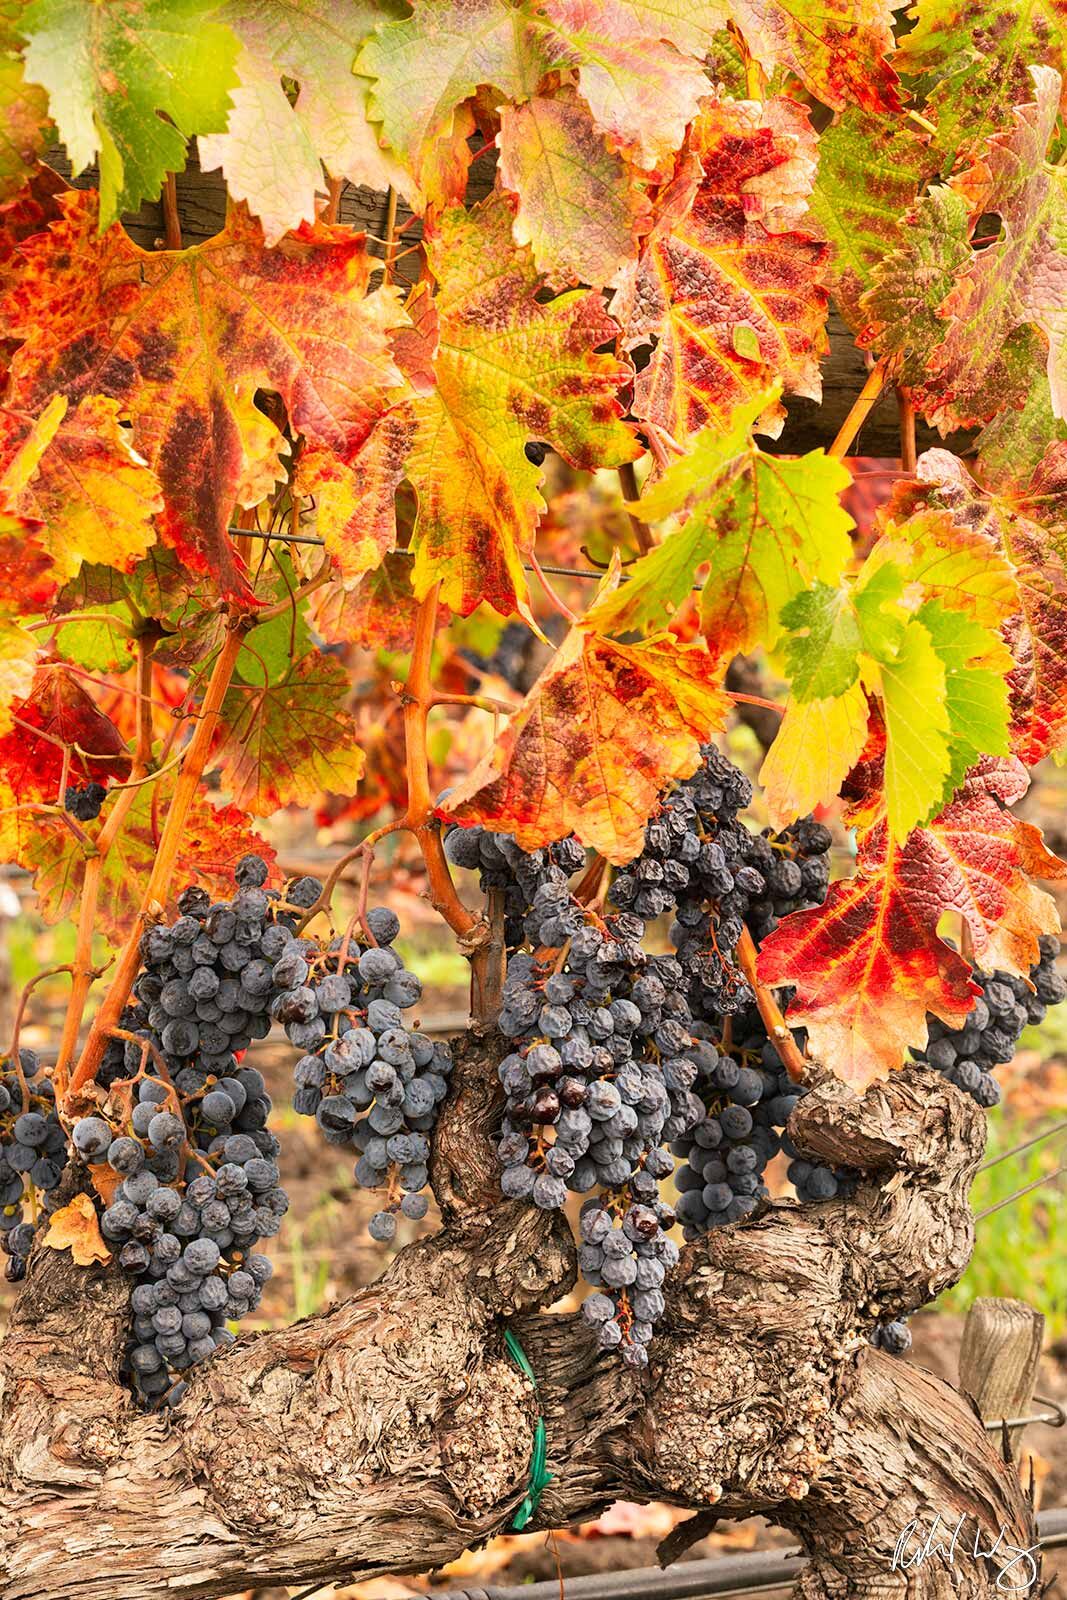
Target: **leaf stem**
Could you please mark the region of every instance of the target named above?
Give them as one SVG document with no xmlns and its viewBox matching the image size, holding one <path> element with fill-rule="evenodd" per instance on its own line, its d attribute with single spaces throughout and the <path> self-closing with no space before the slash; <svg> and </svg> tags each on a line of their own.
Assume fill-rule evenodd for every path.
<svg viewBox="0 0 1067 1600">
<path fill-rule="evenodd" d="M 761 1019 L 789 1077 L 794 1082 L 803 1083 L 806 1073 L 804 1059 L 776 1001 L 773 991 L 757 976 L 757 949 L 747 927 L 743 927 L 737 946 L 738 958 L 743 972 L 755 996 Z"/>
<path fill-rule="evenodd" d="M 896 391 L 899 417 L 901 449 L 901 466 L 902 472 L 911 474 L 915 473 L 917 461 L 916 436 L 916 423 L 914 407 L 903 388 L 898 385 Z"/>
<path fill-rule="evenodd" d="M 177 201 L 176 180 L 174 172 L 168 172 L 165 177 L 162 195 L 162 210 L 164 226 L 165 245 L 168 250 L 180 251 L 183 247 L 182 234 Z"/>
<path fill-rule="evenodd" d="M 625 501 L 630 505 L 636 504 L 641 497 L 633 462 L 624 462 L 617 470 Z M 645 555 L 654 547 L 654 541 L 648 526 L 628 508 L 627 515 L 640 552 Z"/>
<path fill-rule="evenodd" d="M 843 422 L 827 453 L 831 458 L 840 459 L 844 458 L 867 418 L 879 399 L 887 380 L 889 361 L 884 356 L 873 366 L 860 393 Z"/>
</svg>

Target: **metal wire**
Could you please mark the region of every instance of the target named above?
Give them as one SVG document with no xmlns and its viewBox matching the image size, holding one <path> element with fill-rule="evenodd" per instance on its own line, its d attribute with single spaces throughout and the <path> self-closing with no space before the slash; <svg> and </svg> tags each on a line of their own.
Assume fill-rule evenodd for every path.
<svg viewBox="0 0 1067 1600">
<path fill-rule="evenodd" d="M 566 1600 L 703 1600 L 707 1597 L 736 1595 L 780 1589 L 792 1585 L 807 1562 L 799 1547 L 781 1550 L 758 1552 L 675 1564 L 666 1570 L 651 1568 L 567 1578 L 565 1586 Z M 464 1590 L 433 1589 L 422 1600 L 517 1600 L 559 1600 L 560 1586 L 558 1579 L 525 1585 L 477 1587 Z M 1067 1510 L 1058 1508 L 1038 1514 L 1039 1545 L 1045 1550 L 1067 1544 Z"/>
<path fill-rule="evenodd" d="M 265 532 L 234 527 L 230 527 L 226 530 L 230 535 L 258 539 L 265 542 L 279 542 L 324 547 L 325 541 L 317 536 L 307 535 L 297 535 L 281 532 Z M 540 570 L 549 575 L 580 578 L 600 582 L 605 578 L 607 572 L 599 570 L 557 566 L 540 563 Z M 405 558 L 414 559 L 414 551 L 399 549 L 392 553 Z M 522 570 L 535 575 L 538 569 L 525 563 Z M 629 581 L 629 575 L 624 572 L 620 574 L 622 582 Z M 699 592 L 702 585 L 693 585 L 694 592 Z"/>
<path fill-rule="evenodd" d="M 1035 1394 L 1033 1399 L 1042 1405 L 1050 1407 L 1051 1411 L 1033 1414 L 1025 1417 L 1005 1418 L 998 1418 L 986 1421 L 983 1425 L 987 1431 L 998 1431 L 1004 1427 L 1012 1428 L 1033 1425 L 1044 1425 L 1052 1427 L 1061 1427 L 1067 1424 L 1067 1410 L 1057 1401 L 1049 1397 Z"/>
</svg>

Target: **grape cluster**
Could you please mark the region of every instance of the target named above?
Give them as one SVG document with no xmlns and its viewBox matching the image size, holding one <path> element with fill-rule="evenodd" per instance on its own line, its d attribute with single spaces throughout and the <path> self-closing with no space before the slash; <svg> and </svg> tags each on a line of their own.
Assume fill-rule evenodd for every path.
<svg viewBox="0 0 1067 1600">
<path fill-rule="evenodd" d="M 78 821 L 93 821 L 99 816 L 107 791 L 105 786 L 97 782 L 91 782 L 83 787 L 66 787 L 64 798 L 65 809 Z"/>
<path fill-rule="evenodd" d="M 355 1172 L 356 1183 L 370 1189 L 386 1188 L 387 1202 L 371 1219 L 368 1229 L 375 1240 L 385 1243 L 395 1237 L 397 1211 L 415 1221 L 426 1215 L 430 1137 L 446 1092 L 452 1063 L 448 1043 L 430 1040 L 423 1032 L 404 1026 L 403 1014 L 421 998 L 421 982 L 391 947 L 401 928 L 393 911 L 374 907 L 366 916 L 373 943 L 365 937 L 334 938 L 327 950 L 302 965 L 299 1006 L 284 998 L 276 1014 L 294 1043 L 304 1051 L 294 1068 L 294 1111 L 314 1117 L 326 1142 L 359 1151 Z"/>
<path fill-rule="evenodd" d="M 818 903 L 825 895 L 829 877 L 830 833 L 820 824 L 807 817 L 780 834 L 752 835 L 737 818 L 752 796 L 751 786 L 743 774 L 712 747 L 707 747 L 697 772 L 667 794 L 658 813 L 649 822 L 642 854 L 614 879 L 610 892 L 614 904 L 646 921 L 673 910 L 670 938 L 689 983 L 694 1015 L 711 1019 L 731 1014 L 752 1003 L 753 995 L 736 962 L 735 951 L 745 925 L 757 943 L 775 928 L 780 917 L 802 905 Z"/>
<path fill-rule="evenodd" d="M 148 1400 L 164 1395 L 175 1404 L 185 1388 L 171 1373 L 185 1371 L 234 1341 L 225 1324 L 255 1309 L 272 1270 L 270 1260 L 253 1250 L 256 1243 L 277 1233 L 289 1202 L 279 1182 L 277 1140 L 264 1128 L 270 1105 L 260 1073 L 243 1067 L 190 1097 L 179 1097 L 175 1089 L 149 1073 L 137 1080 L 129 1114 L 118 1126 L 100 1114 L 80 1118 L 71 1130 L 74 1147 L 85 1162 L 106 1166 L 122 1178 L 101 1218 L 101 1234 L 117 1251 L 120 1265 L 134 1277 L 132 1336 L 126 1362 L 138 1390 Z"/>
<path fill-rule="evenodd" d="M 500 889 L 504 893 L 505 943 L 510 950 L 518 947 L 528 938 L 550 947 L 560 947 L 581 924 L 581 914 L 571 906 L 568 879 L 585 866 L 585 849 L 571 836 L 538 851 L 524 852 L 512 837 L 476 826 L 468 828 L 454 827 L 446 834 L 444 846 L 446 856 L 453 865 L 478 872 L 482 893 Z M 527 922 L 533 906 L 544 912 L 545 929 Z M 538 901 L 538 891 L 544 887 L 544 895 Z"/>
<path fill-rule="evenodd" d="M 291 1039 L 305 1049 L 321 1040 L 325 1027 L 306 980 L 319 946 L 296 936 L 301 914 L 316 903 L 323 886 L 311 876 L 294 880 L 281 891 L 266 888 L 267 866 L 260 856 L 248 855 L 235 867 L 235 894 L 217 902 L 199 885 L 190 886 L 178 897 L 178 920 L 147 929 L 141 941 L 142 966 L 120 1024 L 126 1036 L 110 1040 L 96 1082 L 110 1091 L 105 1114 L 83 1116 L 73 1127 L 74 1148 L 90 1163 L 106 1165 L 122 1180 L 100 1223 L 103 1234 L 117 1246 L 120 1264 L 137 1279 L 129 1368 L 143 1396 L 181 1396 L 172 1376 L 206 1357 L 231 1338 L 223 1325 L 255 1308 L 271 1268 L 253 1246 L 278 1232 L 289 1201 L 279 1182 L 277 1139 L 267 1126 L 271 1105 L 261 1074 L 238 1063 L 252 1041 L 267 1036 L 273 1018 L 285 1023 Z"/>
<path fill-rule="evenodd" d="M 704 1108 L 692 1090 L 699 1068 L 691 1056 L 691 1025 L 682 970 L 673 956 L 649 956 L 643 948 L 644 922 L 632 913 L 616 912 L 603 921 L 584 910 L 571 893 L 570 877 L 584 862 L 584 852 L 572 839 L 527 856 L 507 837 L 491 836 L 514 889 L 513 917 L 524 914 L 511 942 L 529 947 L 514 950 L 508 963 L 498 1027 L 514 1046 L 497 1067 L 507 1101 L 498 1144 L 502 1193 L 511 1198 L 528 1198 L 545 1210 L 562 1208 L 570 1191 L 590 1195 L 583 1209 L 580 1263 L 587 1280 L 603 1291 L 588 1301 L 602 1349 L 618 1347 L 624 1360 L 637 1367 L 647 1363 L 647 1343 L 663 1305 L 660 1284 L 677 1251 L 665 1232 L 675 1223 L 674 1211 L 660 1199 L 660 1186 L 674 1168 L 664 1144 L 682 1135 Z"/>
<path fill-rule="evenodd" d="M 704 1114 L 685 1138 L 673 1145 L 674 1152 L 681 1160 L 675 1180 L 680 1193 L 677 1211 L 688 1239 L 751 1214 L 768 1193 L 763 1177 L 770 1162 L 781 1151 L 789 1160 L 787 1175 L 799 1200 L 806 1203 L 829 1200 L 853 1186 L 855 1173 L 804 1160 L 796 1151 L 784 1128 L 805 1087 L 790 1080 L 756 1006 L 752 1005 L 730 1017 L 730 1046 L 705 1023 L 694 1024 L 704 1053 L 701 1080 Z M 791 1030 L 802 1055 L 806 1044 L 805 1029 Z M 783 990 L 780 999 L 787 1002 L 791 992 Z"/>
<path fill-rule="evenodd" d="M 1060 950 L 1059 941 L 1048 934 L 1039 940 L 1039 960 L 1026 979 L 998 970 L 990 974 L 975 968 L 972 977 L 982 990 L 962 1028 L 954 1029 L 932 1015 L 927 1015 L 928 1041 L 925 1050 L 913 1052 L 917 1060 L 926 1062 L 983 1107 L 990 1108 L 1000 1101 L 1000 1087 L 993 1075 L 997 1066 L 1012 1061 L 1024 1026 L 1042 1021 L 1048 1006 L 1061 1003 L 1067 995 L 1067 984 L 1055 967 Z"/>
<path fill-rule="evenodd" d="M 56 1112 L 53 1086 L 49 1078 L 41 1076 L 41 1065 L 34 1050 L 19 1049 L 20 1076 L 11 1057 L 0 1058 L 0 1246 L 7 1257 L 4 1274 L 10 1283 L 23 1279 L 34 1236 L 34 1222 L 25 1220 L 26 1203 L 36 1215 L 38 1195 L 49 1195 L 58 1185 L 67 1161 L 66 1137 Z"/>
</svg>

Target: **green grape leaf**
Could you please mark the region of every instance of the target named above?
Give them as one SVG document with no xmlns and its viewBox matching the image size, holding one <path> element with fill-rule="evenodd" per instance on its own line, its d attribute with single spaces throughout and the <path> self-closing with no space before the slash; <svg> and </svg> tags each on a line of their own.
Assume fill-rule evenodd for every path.
<svg viewBox="0 0 1067 1600">
<path fill-rule="evenodd" d="M 649 524 L 685 507 L 687 520 L 628 570 L 629 582 L 601 600 L 589 614 L 589 622 L 604 632 L 662 626 L 666 613 L 684 600 L 699 565 L 709 564 L 701 601 L 702 628 L 714 657 L 743 652 L 759 642 L 772 649 L 780 630 L 782 609 L 813 580 L 836 586 L 851 558 L 850 521 L 838 498 L 851 480 L 843 465 L 816 450 L 798 459 L 769 456 L 757 450 L 746 430 L 766 402 L 765 395 L 750 404 L 728 436 L 711 427 L 696 437 L 691 453 L 672 465 L 635 510 Z"/>
<path fill-rule="evenodd" d="M 816 582 L 811 588 L 797 595 L 782 609 L 781 620 L 792 630 L 785 650 L 793 697 L 800 702 L 841 698 L 856 681 L 860 670 L 858 660 L 863 641 L 860 626 L 852 605 L 850 591 Z"/>
<path fill-rule="evenodd" d="M 894 115 L 876 115 L 857 107 L 850 107 L 819 136 L 819 164 L 809 208 L 820 234 L 831 246 L 830 270 L 833 295 L 845 319 L 855 333 L 862 330 L 869 318 L 861 305 L 861 296 L 870 289 L 887 254 L 902 245 L 903 217 L 916 200 L 929 165 L 924 137 L 909 123 Z"/>
<path fill-rule="evenodd" d="M 939 600 L 925 602 L 917 615 L 931 639 L 945 671 L 946 708 L 950 727 L 950 770 L 941 799 L 945 805 L 964 780 L 967 772 L 983 755 L 1006 756 L 1010 754 L 1009 722 L 1010 714 L 1007 676 L 1013 665 L 1011 654 L 998 636 L 964 613 L 946 608 Z"/>
<path fill-rule="evenodd" d="M 1067 7 L 1062 0 L 984 0 L 979 9 L 958 0 L 918 0 L 910 14 L 915 24 L 902 38 L 895 62 L 898 72 L 915 80 L 915 88 L 925 101 L 925 116 L 937 126 L 929 146 L 941 172 L 949 173 L 959 156 L 975 153 L 986 139 L 1009 126 L 1013 108 L 1033 97 L 1028 67 L 1039 62 L 1067 74 Z"/>
<path fill-rule="evenodd" d="M 184 169 L 188 136 L 223 131 L 236 78 L 237 41 L 229 29 L 211 19 L 219 0 L 108 0 L 107 5 L 78 0 L 31 0 L 19 26 L 27 41 L 25 56 L 26 79 L 48 90 L 49 110 L 77 173 L 100 158 L 100 228 L 105 228 L 124 210 L 137 210 L 143 200 L 158 196 L 166 173 Z"/>
</svg>

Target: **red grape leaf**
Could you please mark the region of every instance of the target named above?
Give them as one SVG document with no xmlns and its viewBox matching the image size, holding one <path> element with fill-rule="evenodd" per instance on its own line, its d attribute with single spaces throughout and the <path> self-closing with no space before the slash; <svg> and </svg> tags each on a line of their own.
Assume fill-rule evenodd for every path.
<svg viewBox="0 0 1067 1600">
<path fill-rule="evenodd" d="M 69 750 L 68 785 L 83 786 L 92 780 L 100 783 L 123 782 L 129 775 L 131 765 L 125 741 L 114 723 L 99 708 L 75 675 L 62 664 L 47 664 L 36 670 L 30 695 L 10 708 L 19 721 L 0 740 L 0 780 L 13 793 L 16 803 L 39 802 L 62 805 L 61 780 L 64 769 L 64 746 Z"/>
<path fill-rule="evenodd" d="M 89 394 L 107 395 L 133 423 L 131 444 L 156 472 L 164 500 L 162 534 L 193 571 L 211 571 L 226 594 L 250 602 L 250 586 L 226 530 L 236 503 L 257 504 L 281 473 L 279 456 L 287 447 L 279 430 L 253 403 L 257 387 L 276 391 L 285 402 L 291 426 L 309 442 L 348 458 L 406 387 L 391 351 L 390 336 L 407 324 L 397 293 L 390 286 L 365 294 L 372 265 L 364 237 L 340 228 L 303 228 L 275 250 L 265 251 L 259 226 L 234 208 L 225 231 L 187 252 L 148 252 L 139 249 L 119 225 L 98 235 L 96 196 L 72 191 L 61 199 L 65 219 L 25 243 L 23 270 L 0 304 L 0 326 L 24 342 L 12 359 L 12 407 L 36 416 L 58 391 L 75 404 Z"/>
<path fill-rule="evenodd" d="M 364 756 L 356 744 L 356 727 L 346 705 L 351 686 L 343 662 L 313 650 L 290 666 L 280 680 L 266 685 L 233 684 L 223 703 L 213 758 L 220 768 L 223 787 L 230 792 L 234 805 L 254 816 L 267 816 L 289 804 L 312 805 L 323 792 L 351 794 L 363 772 Z"/>
<path fill-rule="evenodd" d="M 855 877 L 833 884 L 823 905 L 787 916 L 761 946 L 758 971 L 767 984 L 795 986 L 797 993 L 789 1008 L 790 1021 L 807 1027 L 813 1054 L 838 1076 L 860 1088 L 902 1064 L 907 1050 L 925 1045 L 927 1012 L 959 1027 L 974 1003 L 968 963 L 937 934 L 943 914 L 955 911 L 969 927 L 977 966 L 1027 975 L 1038 956 L 1038 937 L 1059 927 L 1054 901 L 1029 881 L 1028 873 L 1062 881 L 1067 865 L 1046 851 L 1038 829 L 1014 817 L 1007 807 L 1026 791 L 1027 775 L 1018 761 L 986 759 L 979 763 L 950 804 L 929 825 L 915 830 L 901 846 L 889 847 L 885 823 L 878 823 L 861 843 Z"/>
<path fill-rule="evenodd" d="M 572 832 L 615 864 L 631 860 L 641 849 L 645 824 L 667 782 L 690 775 L 700 760 L 700 746 L 724 723 L 729 703 L 721 689 L 721 672 L 701 645 L 679 645 L 668 635 L 633 646 L 607 641 L 581 626 L 573 628 L 522 704 L 504 726 L 492 752 L 448 798 L 440 813 L 467 825 L 478 823 L 513 834 L 524 849 L 536 848 Z"/>
<path fill-rule="evenodd" d="M 855 103 L 871 111 L 901 111 L 897 75 L 886 59 L 894 50 L 892 22 L 893 5 L 887 0 L 767 0 L 732 0 L 731 11 L 750 51 L 768 73 L 781 66 L 796 74 L 815 97 L 836 110 Z"/>
<path fill-rule="evenodd" d="M 484 599 L 503 614 L 526 609 L 527 584 L 522 565 L 532 546 L 544 502 L 537 487 L 543 473 L 524 455 L 527 441 L 549 442 L 574 467 L 588 470 L 633 459 L 641 452 L 631 430 L 622 423 L 618 391 L 632 377 L 629 364 L 596 350 L 619 332 L 597 294 L 578 289 L 548 300 L 539 299 L 540 281 L 529 249 L 513 244 L 511 203 L 497 193 L 469 212 L 457 208 L 444 213 L 428 241 L 429 264 L 439 284 L 436 299 L 417 293 L 408 307 L 434 356 L 435 390 L 413 401 L 418 431 L 406 471 L 420 502 L 413 540 L 416 553 L 413 588 L 420 599 L 440 579 L 442 601 L 466 616 Z"/>
<path fill-rule="evenodd" d="M 738 408 L 780 382 L 786 392 L 820 398 L 819 358 L 826 346 L 828 246 L 799 231 L 784 231 L 806 200 L 814 169 L 807 115 L 791 102 L 778 100 L 761 105 L 711 100 L 693 125 L 674 178 L 660 199 L 657 218 L 636 264 L 623 270 L 612 306 L 628 349 L 656 341 L 651 357 L 635 381 L 634 412 L 681 444 L 707 424 L 728 428 Z M 780 407 L 766 419 L 769 425 L 783 416 Z"/>
</svg>

